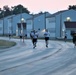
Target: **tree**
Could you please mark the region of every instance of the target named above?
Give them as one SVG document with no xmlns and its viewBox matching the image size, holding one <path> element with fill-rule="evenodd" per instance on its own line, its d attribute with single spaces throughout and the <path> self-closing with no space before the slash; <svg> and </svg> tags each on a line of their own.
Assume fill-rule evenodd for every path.
<svg viewBox="0 0 76 75">
<path fill-rule="evenodd" d="M 4 16 L 4 12 L 0 7 L 0 18 L 3 18 Z"/>
<path fill-rule="evenodd" d="M 71 6 L 70 4 L 68 9 L 70 10 L 71 9 L 76 10 L 76 5 Z"/>
<path fill-rule="evenodd" d="M 7 5 L 3 7 L 3 11 L 4 17 L 7 16 L 11 15 L 11 11 L 9 7 L 7 6 L 9 5 Z"/>
<path fill-rule="evenodd" d="M 16 5 L 18 6 L 14 6 L 13 14 L 17 15 L 15 14 L 25 13 L 29 14 L 30 12 L 26 9 L 28 8 L 26 8 L 21 5 Z"/>
<path fill-rule="evenodd" d="M 2 17 L 1 12 L 2 14 L 2 9 L 0 7 L 0 19 Z"/>
<path fill-rule="evenodd" d="M 4 5 L 6 6 L 3 6 L 3 11 L 0 7 L 0 18 L 2 18 L 10 15 L 11 14 L 10 7 L 9 9 L 8 5 Z"/>
<path fill-rule="evenodd" d="M 0 18 L 1 18 L 15 14 L 16 16 L 16 14 L 25 13 L 29 14 L 30 12 L 26 9 L 28 8 L 23 7 L 25 6 L 19 5 L 9 8 L 8 5 L 4 5 L 6 6 L 3 6 L 3 11 L 0 7 Z"/>
</svg>

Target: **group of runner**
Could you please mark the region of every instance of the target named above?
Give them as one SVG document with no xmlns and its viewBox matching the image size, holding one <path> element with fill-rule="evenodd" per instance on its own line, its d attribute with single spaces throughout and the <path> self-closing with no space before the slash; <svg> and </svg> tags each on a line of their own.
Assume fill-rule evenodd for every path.
<svg viewBox="0 0 76 75">
<path fill-rule="evenodd" d="M 40 33 L 38 31 L 34 30 L 32 30 L 30 34 L 31 40 L 32 40 L 33 48 L 37 47 L 36 46 L 38 37 Z M 48 47 L 48 42 L 50 35 L 49 31 L 46 29 L 44 33 L 44 36 L 46 47 Z M 73 42 L 75 45 L 76 48 L 76 32 L 71 32 L 71 34 L 73 38 Z M 65 38 L 64 36 L 65 43 L 67 39 L 67 33 L 65 33 Z M 20 37 L 21 38 L 22 38 L 21 34 Z"/>
<path fill-rule="evenodd" d="M 36 46 L 37 41 L 39 33 L 40 32 L 38 32 L 34 30 L 35 31 L 31 31 L 30 36 L 32 40 L 33 46 L 34 49 Z M 46 29 L 44 35 L 44 36 L 46 47 L 48 47 L 48 42 L 50 35 L 49 31 Z M 72 32 L 72 34 L 71 34 L 73 38 L 73 42 L 76 48 L 76 32 Z M 67 37 L 67 33 L 65 33 L 65 37 L 64 38 L 66 43 Z"/>
<path fill-rule="evenodd" d="M 37 43 L 38 35 L 39 37 L 39 32 L 34 30 L 32 32 L 31 30 L 30 36 L 33 44 L 33 48 L 35 48 Z M 48 42 L 50 34 L 46 28 L 44 35 L 45 39 L 46 47 L 48 47 Z"/>
</svg>

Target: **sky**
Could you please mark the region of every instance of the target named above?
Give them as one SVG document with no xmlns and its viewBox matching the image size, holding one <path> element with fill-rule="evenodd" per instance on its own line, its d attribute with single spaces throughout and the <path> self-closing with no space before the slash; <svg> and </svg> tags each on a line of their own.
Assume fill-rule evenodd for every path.
<svg viewBox="0 0 76 75">
<path fill-rule="evenodd" d="M 0 8 L 3 8 L 3 6 L 8 5 L 9 7 L 18 5 L 19 4 L 23 5 L 23 6 L 29 10 L 30 12 L 36 14 L 34 13 L 38 13 L 42 11 L 43 12 L 47 11 L 47 12 L 51 13 L 55 13 L 55 12 L 68 9 L 69 5 L 76 5 L 76 0 L 0 0 Z"/>
</svg>

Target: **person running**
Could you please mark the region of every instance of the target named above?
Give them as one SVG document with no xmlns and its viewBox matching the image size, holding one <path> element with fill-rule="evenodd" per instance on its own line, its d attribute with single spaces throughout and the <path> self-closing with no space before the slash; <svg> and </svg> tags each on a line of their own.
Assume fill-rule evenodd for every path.
<svg viewBox="0 0 76 75">
<path fill-rule="evenodd" d="M 64 39 L 66 43 L 67 37 L 67 33 L 65 31 L 65 34 Z"/>
<path fill-rule="evenodd" d="M 11 34 L 9 32 L 9 39 L 11 39 Z"/>
<path fill-rule="evenodd" d="M 34 31 L 33 41 L 34 47 L 32 48 L 35 48 L 37 43 L 38 36 L 38 32 L 36 31 Z"/>
<path fill-rule="evenodd" d="M 74 47 L 75 49 L 76 45 L 76 34 L 74 34 L 73 37 L 73 42 L 75 46 Z"/>
<path fill-rule="evenodd" d="M 74 46 L 75 49 L 76 45 L 76 31 L 71 31 L 71 36 L 74 38 L 72 39 Z"/>
<path fill-rule="evenodd" d="M 20 42 L 22 39 L 22 34 L 20 32 L 19 38 L 20 36 Z"/>
<path fill-rule="evenodd" d="M 34 45 L 33 39 L 34 33 L 34 31 L 31 31 L 30 35 L 33 45 Z"/>
<path fill-rule="evenodd" d="M 48 42 L 50 35 L 50 34 L 46 28 L 44 35 L 45 39 L 46 47 L 48 47 Z"/>
<path fill-rule="evenodd" d="M 9 39 L 11 39 L 11 33 L 9 31 Z"/>
<path fill-rule="evenodd" d="M 37 31 L 34 30 L 32 34 L 31 32 L 31 36 L 30 34 L 32 40 L 33 46 L 33 48 L 35 48 L 37 43 L 38 34 Z"/>
</svg>

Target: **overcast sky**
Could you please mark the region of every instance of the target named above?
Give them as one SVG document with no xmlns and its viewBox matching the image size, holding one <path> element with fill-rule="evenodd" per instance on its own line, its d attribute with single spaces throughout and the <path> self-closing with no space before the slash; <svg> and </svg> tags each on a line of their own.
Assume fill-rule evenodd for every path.
<svg viewBox="0 0 76 75">
<path fill-rule="evenodd" d="M 8 5 L 9 7 L 14 6 L 20 4 L 27 8 L 31 13 L 40 13 L 38 12 L 42 11 L 45 12 L 43 11 L 47 11 L 51 13 L 52 13 L 62 10 L 66 10 L 67 9 L 69 5 L 76 5 L 76 0 L 0 0 L 0 5 L 1 9 L 4 5 Z"/>
</svg>

